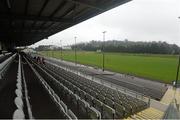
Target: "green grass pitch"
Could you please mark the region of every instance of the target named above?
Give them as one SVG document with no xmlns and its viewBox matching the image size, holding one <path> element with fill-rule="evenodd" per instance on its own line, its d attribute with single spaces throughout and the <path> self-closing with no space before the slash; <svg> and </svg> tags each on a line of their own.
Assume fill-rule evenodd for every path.
<svg viewBox="0 0 180 120">
<path fill-rule="evenodd" d="M 170 83 L 174 80 L 175 80 L 178 60 L 178 56 L 172 55 L 163 55 L 143 54 L 138 54 L 120 53 L 105 53 L 105 69 L 110 70 L 116 72 L 129 74 L 141 77 L 166 83 Z M 93 52 L 81 51 L 77 51 L 77 59 L 78 63 L 84 64 L 92 66 L 102 67 L 102 53 Z M 61 59 L 61 52 L 59 51 L 44 51 L 41 54 Z M 74 61 L 74 51 L 63 51 L 63 59 L 69 61 Z"/>
</svg>

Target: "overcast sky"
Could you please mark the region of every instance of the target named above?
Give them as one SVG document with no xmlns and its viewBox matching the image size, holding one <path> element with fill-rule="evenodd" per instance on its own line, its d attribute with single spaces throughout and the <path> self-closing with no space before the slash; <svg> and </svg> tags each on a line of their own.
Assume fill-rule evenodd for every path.
<svg viewBox="0 0 180 120">
<path fill-rule="evenodd" d="M 106 36 L 106 40 L 111 40 L 113 39 L 118 40 L 122 40 L 127 39 L 131 41 L 165 41 L 169 43 L 174 43 L 180 46 L 180 19 L 177 18 L 180 16 L 180 0 L 134 0 L 130 2 L 110 10 L 104 13 L 83 22 L 77 25 L 56 34 L 52 36 L 45 40 L 43 40 L 31 46 L 45 45 L 49 45 L 51 44 L 56 45 L 60 45 L 60 39 L 63 45 L 67 45 L 74 44 L 74 36 L 77 36 L 77 43 L 82 42 L 87 42 L 93 40 L 102 40 L 102 36 L 103 36 L 102 32 L 107 30 Z"/>
</svg>

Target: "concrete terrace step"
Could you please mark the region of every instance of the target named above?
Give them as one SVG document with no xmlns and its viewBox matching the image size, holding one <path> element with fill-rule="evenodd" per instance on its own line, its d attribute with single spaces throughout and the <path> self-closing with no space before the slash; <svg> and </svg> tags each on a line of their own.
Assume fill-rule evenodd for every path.
<svg viewBox="0 0 180 120">
<path fill-rule="evenodd" d="M 168 105 L 172 102 L 175 92 L 175 90 L 171 87 L 170 86 L 161 100 L 161 102 Z"/>
<path fill-rule="evenodd" d="M 178 88 L 176 89 L 171 86 L 169 87 L 168 88 L 168 89 L 162 99 L 161 98 L 161 103 L 167 104 L 168 105 L 172 102 L 174 98 L 176 99 L 178 104 L 180 104 L 180 88 Z"/>
<path fill-rule="evenodd" d="M 125 119 L 125 120 L 138 119 L 162 119 L 162 118 L 164 114 L 165 113 L 161 111 L 151 107 L 149 108 L 148 108 L 143 111 L 136 114 Z"/>
</svg>

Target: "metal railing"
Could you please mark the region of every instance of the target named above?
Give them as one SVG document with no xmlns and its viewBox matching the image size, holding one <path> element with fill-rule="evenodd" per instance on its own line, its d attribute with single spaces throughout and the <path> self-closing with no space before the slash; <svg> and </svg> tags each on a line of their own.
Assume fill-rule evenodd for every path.
<svg viewBox="0 0 180 120">
<path fill-rule="evenodd" d="M 10 64 L 10 62 L 11 64 L 14 59 L 16 55 L 15 53 L 14 55 L 13 55 L 0 64 L 0 79 L 2 79 L 6 71 Z"/>
<path fill-rule="evenodd" d="M 180 113 L 178 109 L 178 105 L 177 107 L 178 104 L 176 103 L 176 99 L 173 99 L 173 100 L 169 105 L 167 109 L 164 114 L 163 119 L 180 119 Z"/>
<path fill-rule="evenodd" d="M 34 119 L 33 114 L 32 116 L 32 111 L 31 106 L 29 101 L 29 97 L 28 92 L 27 85 L 24 72 L 23 63 L 22 66 L 22 77 L 23 81 L 24 85 L 23 83 L 24 91 L 25 101 L 26 103 L 28 114 L 29 119 Z"/>
<path fill-rule="evenodd" d="M 4 54 L 0 54 L 0 59 L 5 56 L 8 55 L 12 54 L 11 51 L 10 53 L 6 53 L 3 55 Z"/>
</svg>

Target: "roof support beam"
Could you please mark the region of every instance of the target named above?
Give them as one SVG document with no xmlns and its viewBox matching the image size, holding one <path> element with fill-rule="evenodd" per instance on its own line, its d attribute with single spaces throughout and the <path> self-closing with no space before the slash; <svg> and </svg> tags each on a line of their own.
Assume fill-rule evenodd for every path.
<svg viewBox="0 0 180 120">
<path fill-rule="evenodd" d="M 43 5 L 38 14 L 38 17 L 41 16 L 42 13 L 49 1 L 50 0 L 45 0 L 45 3 L 44 1 Z M 32 27 L 34 27 L 36 23 L 36 21 L 34 21 L 32 25 Z"/>
<path fill-rule="evenodd" d="M 106 10 L 105 9 L 101 7 L 91 3 L 85 0 L 67 0 L 67 1 L 75 3 L 89 7 L 95 9 L 102 11 Z"/>
<path fill-rule="evenodd" d="M 24 15 L 27 15 L 28 11 L 29 0 L 26 0 L 25 5 Z M 25 21 L 23 21 L 23 29 L 25 26 Z"/>
<path fill-rule="evenodd" d="M 63 7 L 66 3 L 66 1 L 62 1 L 64 2 L 61 2 L 55 10 L 51 13 L 50 17 L 52 18 L 59 10 L 63 8 Z M 41 24 L 41 29 L 46 23 L 45 22 Z M 51 23 L 49 26 L 49 27 L 53 25 L 55 23 Z"/>
<path fill-rule="evenodd" d="M 5 0 L 7 1 L 7 5 L 10 10 L 11 8 L 11 4 L 9 0 Z"/>
<path fill-rule="evenodd" d="M 53 17 L 59 10 L 63 8 L 63 7 L 66 3 L 66 1 L 62 1 L 64 2 L 61 2 L 58 6 L 52 13 L 50 16 L 51 17 Z"/>
<path fill-rule="evenodd" d="M 33 20 L 39 21 L 50 22 L 54 22 L 69 23 L 73 23 L 73 19 L 60 18 L 50 17 L 52 18 L 46 17 L 38 16 L 40 17 L 36 16 L 31 16 L 33 15 L 29 16 L 31 15 L 25 16 L 16 16 L 2 15 L 1 13 L 0 18 L 1 19 L 6 19 L 19 20 L 23 20 L 28 21 L 26 20 L 35 21 Z"/>
<path fill-rule="evenodd" d="M 74 11 L 75 7 L 75 4 L 73 7 L 68 9 L 67 11 L 63 13 L 64 14 L 59 17 L 64 17 L 70 13 L 70 12 Z M 49 28 L 55 24 L 53 21 L 48 27 Z M 70 23 L 75 23 L 74 18 L 72 18 L 72 21 L 74 21 Z M 43 27 L 45 23 L 40 26 Z M 64 4 L 65 4 L 65 3 L 64 2 Z M 55 9 L 55 11 L 56 11 L 56 10 Z M 51 16 L 52 16 L 52 15 L 51 14 Z"/>
</svg>

